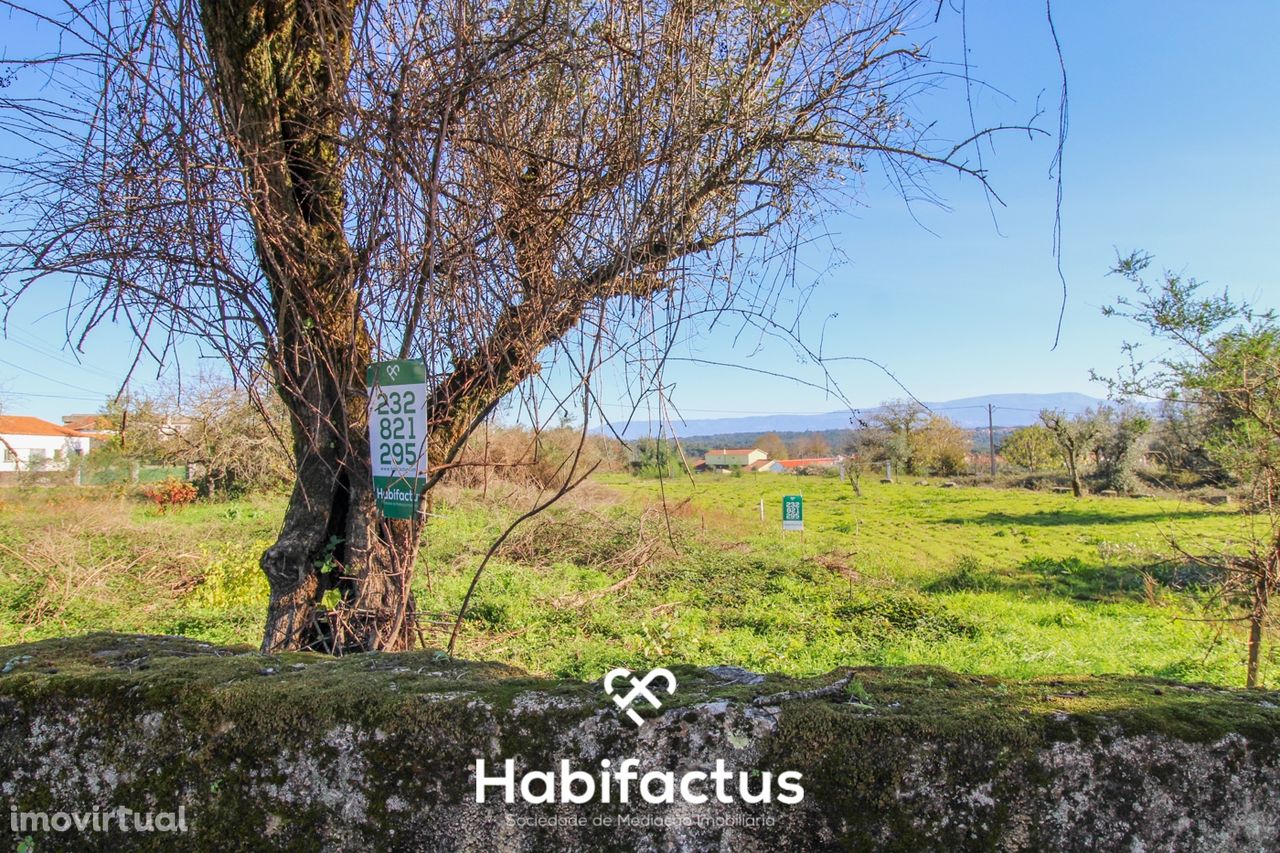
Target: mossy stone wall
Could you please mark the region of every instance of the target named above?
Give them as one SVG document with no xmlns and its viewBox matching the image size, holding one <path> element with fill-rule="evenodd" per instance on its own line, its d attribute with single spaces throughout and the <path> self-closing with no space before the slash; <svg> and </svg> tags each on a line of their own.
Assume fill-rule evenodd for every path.
<svg viewBox="0 0 1280 853">
<path fill-rule="evenodd" d="M 1005 682 L 925 668 L 842 670 L 812 681 L 758 677 L 730 668 L 676 668 L 679 688 L 640 728 L 625 718 L 597 684 L 538 679 L 499 665 L 454 662 L 436 653 L 368 654 L 335 660 L 313 655 L 268 656 L 175 638 L 99 635 L 0 648 L 0 794 L 17 811 L 184 810 L 190 831 L 182 839 L 163 833 L 12 833 L 10 842 L 44 849 L 553 850 L 1280 850 L 1280 696 L 1140 679 L 1090 678 Z M 475 803 L 474 760 L 483 758 L 493 773 L 510 757 L 520 770 L 557 770 L 563 758 L 587 772 L 625 757 L 639 758 L 641 771 L 708 769 L 720 758 L 736 773 L 800 771 L 805 792 L 802 803 L 538 804 Z"/>
</svg>

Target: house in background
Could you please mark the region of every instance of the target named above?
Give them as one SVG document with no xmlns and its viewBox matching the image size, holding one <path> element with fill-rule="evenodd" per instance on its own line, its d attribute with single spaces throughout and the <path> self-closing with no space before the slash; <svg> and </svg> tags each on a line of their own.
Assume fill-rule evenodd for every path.
<svg viewBox="0 0 1280 853">
<path fill-rule="evenodd" d="M 759 470 L 771 473 L 793 473 L 801 469 L 810 468 L 830 468 L 839 467 L 843 461 L 843 457 L 837 456 L 835 457 L 817 457 L 782 460 L 772 460 Z"/>
<path fill-rule="evenodd" d="M 764 451 L 754 447 L 749 449 L 720 449 L 707 451 L 703 460 L 706 468 L 714 470 L 750 469 L 755 470 L 755 466 L 768 460 L 768 454 Z"/>
<path fill-rule="evenodd" d="M 89 432 L 94 430 L 98 427 L 99 421 L 103 416 L 96 413 L 75 413 L 67 415 L 63 415 L 61 419 L 64 428 L 71 429 L 80 432 Z"/>
<path fill-rule="evenodd" d="M 110 421 L 102 414 L 78 413 L 62 416 L 62 427 L 90 437 L 90 450 L 96 449 L 111 441 L 117 434 L 115 430 L 110 428 Z"/>
<path fill-rule="evenodd" d="M 67 468 L 69 458 L 86 455 L 90 449 L 90 437 L 84 433 L 34 417 L 0 415 L 0 472 L 12 472 L 32 470 L 61 470 Z"/>
</svg>

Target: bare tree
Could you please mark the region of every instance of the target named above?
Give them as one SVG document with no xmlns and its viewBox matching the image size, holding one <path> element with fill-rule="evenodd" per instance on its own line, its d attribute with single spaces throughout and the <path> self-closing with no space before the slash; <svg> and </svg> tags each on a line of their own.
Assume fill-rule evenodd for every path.
<svg viewBox="0 0 1280 853">
<path fill-rule="evenodd" d="M 823 433 L 815 432 L 807 432 L 792 441 L 796 458 L 806 458 L 825 457 L 831 453 L 830 445 Z"/>
<path fill-rule="evenodd" d="M 12 86 L 0 103 L 0 125 L 22 154 L 4 162 L 12 221 L 0 240 L 0 272 L 9 282 L 8 303 L 34 288 L 70 279 L 69 324 L 76 344 L 103 321 L 128 322 L 140 340 L 139 352 L 163 361 L 177 338 L 194 337 L 224 357 L 248 388 L 265 372 L 289 410 L 296 482 L 280 535 L 261 560 L 272 588 L 262 648 L 400 649 L 415 639 L 411 575 L 422 520 L 380 520 L 371 484 L 364 371 L 378 357 L 422 357 L 427 366 L 430 486 L 450 467 L 470 434 L 514 388 L 541 381 L 547 365 L 579 382 L 584 428 L 594 406 L 589 382 L 602 361 L 646 340 L 660 358 L 680 320 L 706 312 L 768 316 L 780 295 L 773 280 L 742 273 L 788 246 L 823 203 L 857 192 L 860 176 L 877 164 L 909 195 L 929 192 L 921 177 L 936 166 L 986 179 L 965 153 L 990 130 L 954 146 L 939 143 L 913 114 L 914 98 L 938 80 L 908 31 L 933 20 L 936 7 L 904 0 L 737 4 L 610 0 L 601 3 L 356 0 L 81 0 L 24 10 L 50 47 L 4 65 Z M 633 374 L 641 385 L 655 382 L 656 366 L 640 363 Z M 558 482 L 574 482 L 581 460 L 574 454 Z M 336 611 L 319 605 L 329 588 L 342 594 Z"/>
<path fill-rule="evenodd" d="M 185 466 L 198 486 L 209 495 L 227 495 L 250 491 L 278 490 L 292 479 L 288 455 L 280 437 L 290 429 L 281 404 L 270 386 L 247 389 L 231 387 L 223 378 L 200 375 L 179 387 L 169 384 L 123 396 L 108 403 L 98 420 L 111 436 L 101 454 L 110 459 Z"/>
</svg>

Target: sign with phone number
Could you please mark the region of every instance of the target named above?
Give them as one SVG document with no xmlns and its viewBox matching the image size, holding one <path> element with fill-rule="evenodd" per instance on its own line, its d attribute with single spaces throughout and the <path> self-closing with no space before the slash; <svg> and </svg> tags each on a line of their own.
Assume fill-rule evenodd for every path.
<svg viewBox="0 0 1280 853">
<path fill-rule="evenodd" d="M 787 495 L 782 498 L 782 530 L 803 531 L 803 498 L 799 495 Z"/>
<path fill-rule="evenodd" d="M 372 363 L 367 370 L 366 381 L 369 391 L 369 428 L 373 481 L 377 506 L 384 518 L 409 519 L 413 517 L 425 485 L 427 472 L 426 375 L 424 363 L 418 359 Z"/>
</svg>

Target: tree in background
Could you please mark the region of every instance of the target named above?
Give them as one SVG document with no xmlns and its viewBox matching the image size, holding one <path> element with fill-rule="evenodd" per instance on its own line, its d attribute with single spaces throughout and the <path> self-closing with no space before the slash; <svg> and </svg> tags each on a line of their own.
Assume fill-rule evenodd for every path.
<svg viewBox="0 0 1280 853">
<path fill-rule="evenodd" d="M 1211 411 L 1181 398 L 1161 400 L 1159 416 L 1155 421 L 1151 437 L 1150 452 L 1158 464 L 1181 484 L 1190 486 L 1206 484 L 1224 486 L 1232 480 L 1231 473 L 1225 469 L 1212 450 L 1216 431 Z"/>
<path fill-rule="evenodd" d="M 170 420 L 176 415 L 176 407 L 167 391 L 152 390 L 143 392 L 136 391 L 122 394 L 107 402 L 98 416 L 98 427 L 111 434 L 96 457 L 104 463 L 118 459 L 148 464 L 164 462 L 167 450 L 161 445 L 171 434 Z"/>
<path fill-rule="evenodd" d="M 682 469 L 679 454 L 670 441 L 663 439 L 641 438 L 632 441 L 632 455 L 629 465 L 632 471 L 641 477 L 672 477 Z"/>
<path fill-rule="evenodd" d="M 895 469 L 905 473 L 951 475 L 965 470 L 972 441 L 971 433 L 944 417 L 931 413 L 923 405 L 911 400 L 893 400 L 881 404 L 871 418 L 867 428 L 860 430 L 855 440 L 855 448 L 861 457 L 873 462 L 890 461 Z"/>
<path fill-rule="evenodd" d="M 833 201 L 845 208 L 874 164 L 906 195 L 920 197 L 926 170 L 940 167 L 986 179 L 970 152 L 995 130 L 977 130 L 959 145 L 939 144 L 933 117 L 914 118 L 949 67 L 930 68 L 916 30 L 936 20 L 936 10 L 911 1 L 703 4 L 629 0 L 609 4 L 497 2 L 197 0 L 71 0 L 25 8 L 28 25 L 52 36 L 25 55 L 6 54 L 12 90 L 0 105 L 0 130 L 14 156 L 2 162 L 6 225 L 0 260 L 13 300 L 51 278 L 73 282 L 68 321 L 74 343 L 104 321 L 127 324 L 159 360 L 183 337 L 221 355 L 247 386 L 264 363 L 289 418 L 294 487 L 280 534 L 260 562 L 271 587 L 262 649 L 397 650 L 418 638 L 411 584 L 423 518 L 387 521 L 376 512 L 367 430 L 366 366 L 380 358 L 423 358 L 427 366 L 428 490 L 449 470 L 468 438 L 504 398 L 542 376 L 572 377 L 585 425 L 596 404 L 590 385 L 603 359 L 624 349 L 644 390 L 661 386 L 656 370 L 683 322 L 708 308 L 765 323 L 785 296 L 768 274 L 741 278 L 753 258 L 785 258 L 812 217 Z M 570 484 L 588 472 L 577 453 L 566 461 Z"/>
<path fill-rule="evenodd" d="M 826 457 L 831 454 L 831 448 L 826 438 L 821 433 L 811 432 L 801 436 L 793 442 L 795 458 L 817 458 Z"/>
<path fill-rule="evenodd" d="M 909 444 L 910 450 L 909 469 L 912 473 L 948 476 L 965 472 L 969 453 L 972 447 L 972 433 L 943 416 L 931 415 L 921 428 L 911 434 Z"/>
<path fill-rule="evenodd" d="M 1078 498 L 1083 495 L 1082 474 L 1089 457 L 1096 445 L 1099 432 L 1099 423 L 1092 413 L 1069 417 L 1064 411 L 1047 409 L 1040 412 L 1040 420 L 1053 438 L 1069 475 L 1073 495 Z"/>
<path fill-rule="evenodd" d="M 870 419 L 871 430 L 863 437 L 872 461 L 891 463 L 895 469 L 905 472 L 911 470 L 912 436 L 927 420 L 926 409 L 914 400 L 890 400 L 882 403 Z"/>
<path fill-rule="evenodd" d="M 999 447 L 1000 453 L 1011 463 L 1029 471 L 1039 471 L 1047 469 L 1056 462 L 1060 464 L 1059 447 L 1049 429 L 1042 425 L 1029 425 L 1015 430 L 1006 437 Z"/>
<path fill-rule="evenodd" d="M 1200 411 L 1206 433 L 1206 453 L 1250 489 L 1255 506 L 1269 522 L 1265 533 L 1255 534 L 1243 551 L 1221 550 L 1212 560 L 1213 567 L 1223 571 L 1222 599 L 1227 605 L 1245 608 L 1249 625 L 1246 685 L 1257 686 L 1263 636 L 1269 621 L 1269 604 L 1280 578 L 1280 324 L 1274 311 L 1258 311 L 1247 303 L 1232 301 L 1228 294 L 1200 296 L 1201 283 L 1166 270 L 1154 283 L 1144 276 L 1152 258 L 1136 252 L 1119 260 L 1113 271 L 1133 285 L 1136 296 L 1121 298 L 1104 313 L 1130 318 L 1172 349 L 1150 361 L 1141 361 L 1139 345 L 1125 345 L 1131 361 L 1126 372 L 1112 383 L 1114 391 L 1124 397 L 1149 397 L 1182 403 Z M 1173 543 L 1182 555 L 1201 563 L 1211 562 L 1202 555 L 1191 555 Z"/>
<path fill-rule="evenodd" d="M 860 479 L 864 466 L 874 465 L 884 461 L 881 455 L 888 438 L 887 433 L 882 429 L 871 424 L 860 418 L 853 418 L 855 428 L 849 431 L 841 449 L 846 459 L 846 471 L 856 495 L 861 497 Z"/>
<path fill-rule="evenodd" d="M 187 467 L 195 483 L 204 494 L 230 496 L 249 492 L 281 490 L 293 479 L 292 458 L 287 448 L 288 418 L 282 403 L 268 384 L 249 390 L 223 380 L 205 378 L 183 389 L 165 388 L 123 396 L 107 404 L 101 417 L 102 427 L 113 434 L 102 451 L 89 458 L 91 465 L 96 457 L 109 466 L 113 460 Z"/>
<path fill-rule="evenodd" d="M 200 489 L 209 494 L 233 495 L 253 491 L 272 491 L 284 489 L 293 479 L 293 460 L 287 449 L 288 416 L 282 403 L 269 384 L 256 389 L 236 388 L 228 383 L 207 381 L 182 396 L 167 443 L 174 451 L 171 458 L 189 466 Z"/>
<path fill-rule="evenodd" d="M 1097 434 L 1095 445 L 1102 488 L 1124 493 L 1132 493 L 1138 484 L 1136 469 L 1146 447 L 1145 439 L 1151 428 L 1151 419 L 1136 408 L 1103 406 L 1097 413 Z"/>
<path fill-rule="evenodd" d="M 770 459 L 789 459 L 788 448 L 784 440 L 775 432 L 771 432 L 760 436 L 753 442 L 755 447 L 767 453 Z"/>
<path fill-rule="evenodd" d="M 842 448 L 842 452 L 862 464 L 867 464 L 883 462 L 886 457 L 885 453 L 890 437 L 888 431 L 870 422 L 859 420 L 857 429 L 852 430 Z"/>
</svg>

